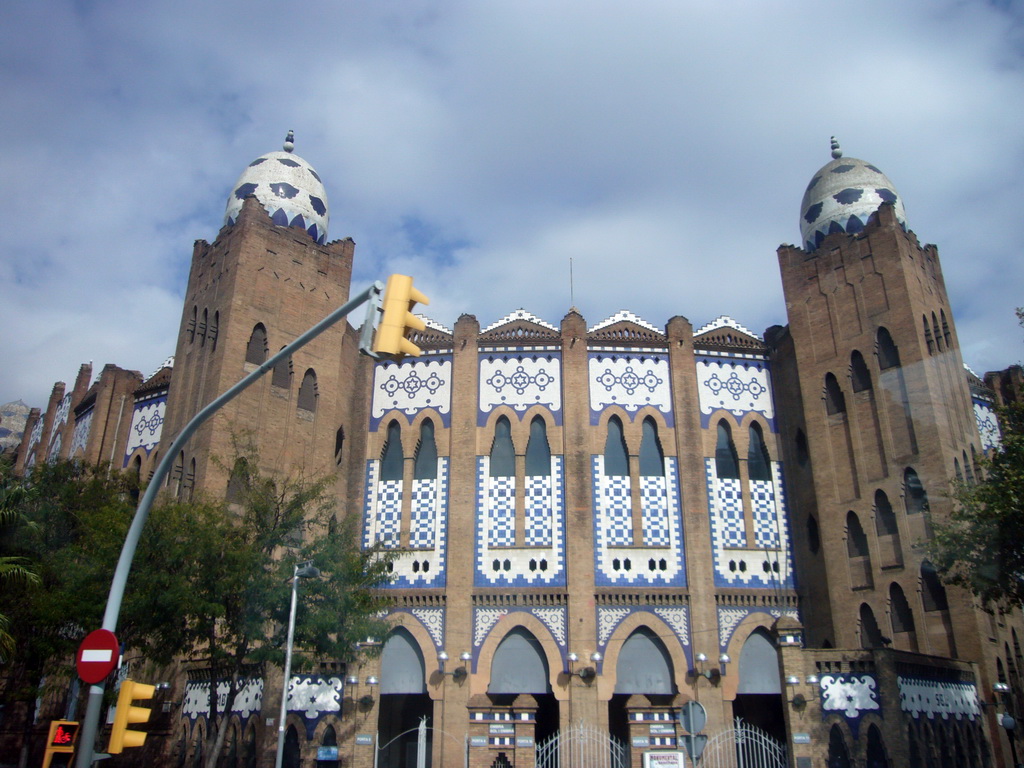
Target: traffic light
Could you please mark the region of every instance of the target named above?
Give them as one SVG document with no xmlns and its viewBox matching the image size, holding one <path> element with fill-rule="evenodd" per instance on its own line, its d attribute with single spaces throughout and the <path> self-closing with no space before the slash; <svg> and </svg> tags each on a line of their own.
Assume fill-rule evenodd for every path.
<svg viewBox="0 0 1024 768">
<path fill-rule="evenodd" d="M 142 747 L 146 738 L 145 732 L 128 729 L 128 725 L 147 722 L 152 711 L 145 707 L 132 706 L 132 701 L 149 699 L 153 697 L 156 689 L 154 685 L 134 682 L 126 678 L 121 684 L 107 752 L 118 755 L 127 747 Z"/>
<path fill-rule="evenodd" d="M 62 755 L 63 762 L 57 761 L 62 765 L 69 765 L 77 737 L 79 725 L 77 721 L 56 720 L 51 722 L 47 744 L 44 754 L 43 768 L 49 768 L 55 755 Z"/>
<path fill-rule="evenodd" d="M 389 277 L 382 300 L 382 316 L 377 329 L 373 350 L 376 353 L 401 357 L 405 355 L 420 356 L 421 350 L 405 336 L 408 330 L 424 330 L 426 326 L 423 320 L 413 315 L 411 310 L 418 303 L 429 304 L 429 299 L 413 287 L 413 278 L 405 275 L 394 274 Z"/>
</svg>

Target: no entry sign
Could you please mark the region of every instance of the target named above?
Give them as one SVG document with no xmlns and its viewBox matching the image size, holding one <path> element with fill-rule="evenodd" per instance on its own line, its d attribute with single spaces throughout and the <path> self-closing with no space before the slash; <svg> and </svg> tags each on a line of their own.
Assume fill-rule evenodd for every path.
<svg viewBox="0 0 1024 768">
<path fill-rule="evenodd" d="M 113 632 L 103 629 L 99 629 L 88 634 L 79 647 L 76 659 L 76 665 L 79 676 L 85 683 L 94 684 L 101 682 L 117 666 L 119 655 L 119 644 Z"/>
</svg>

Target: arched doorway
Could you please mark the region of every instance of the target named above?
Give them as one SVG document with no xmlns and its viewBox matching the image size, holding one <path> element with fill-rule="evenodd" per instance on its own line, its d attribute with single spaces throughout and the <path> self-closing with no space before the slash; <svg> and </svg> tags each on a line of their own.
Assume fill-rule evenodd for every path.
<svg viewBox="0 0 1024 768">
<path fill-rule="evenodd" d="M 653 704 L 668 703 L 675 694 L 676 689 L 671 658 L 663 642 L 647 627 L 640 627 L 627 637 L 619 653 L 616 668 L 616 684 L 609 706 L 609 733 L 623 743 L 628 744 L 630 737 L 626 703 L 632 694 L 645 694 Z"/>
<path fill-rule="evenodd" d="M 777 650 L 765 628 L 757 628 L 747 639 L 741 652 L 739 664 L 739 680 L 736 699 L 733 703 L 733 715 L 759 728 L 781 743 L 786 743 L 786 732 L 784 718 L 781 683 Z"/>
<path fill-rule="evenodd" d="M 424 717 L 431 726 L 432 703 L 426 690 L 425 664 L 420 648 L 410 633 L 403 628 L 397 628 L 387 638 L 382 649 L 381 662 L 380 697 L 378 720 L 378 743 L 380 750 L 377 764 L 379 768 L 399 768 L 416 765 L 418 726 Z M 431 765 L 430 729 L 427 733 L 426 766 Z"/>
<path fill-rule="evenodd" d="M 558 731 L 559 721 L 558 704 L 551 689 L 547 659 L 540 643 L 534 635 L 523 627 L 516 627 L 505 636 L 496 649 L 491 666 L 490 681 L 487 692 L 495 704 L 510 704 L 518 694 L 531 694 L 537 702 L 535 742 L 539 743 Z"/>
</svg>

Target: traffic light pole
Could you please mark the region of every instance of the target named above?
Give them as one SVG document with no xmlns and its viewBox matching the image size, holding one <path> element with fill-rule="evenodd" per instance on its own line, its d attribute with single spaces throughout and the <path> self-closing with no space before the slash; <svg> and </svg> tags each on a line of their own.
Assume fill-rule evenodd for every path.
<svg viewBox="0 0 1024 768">
<path fill-rule="evenodd" d="M 206 406 L 189 421 L 172 443 L 158 465 L 139 504 L 127 535 L 114 573 L 101 628 L 115 632 L 127 579 L 142 531 L 148 518 L 150 510 L 176 456 L 196 430 L 216 412 L 270 370 L 280 361 L 287 358 L 365 302 L 369 302 L 360 342 L 360 349 L 368 352 L 373 331 L 375 316 L 384 286 L 377 281 L 294 340 Z M 102 683 L 91 685 L 79 741 L 81 747 L 76 762 L 76 768 L 90 768 L 94 760 L 95 743 L 101 711 L 104 687 Z"/>
</svg>

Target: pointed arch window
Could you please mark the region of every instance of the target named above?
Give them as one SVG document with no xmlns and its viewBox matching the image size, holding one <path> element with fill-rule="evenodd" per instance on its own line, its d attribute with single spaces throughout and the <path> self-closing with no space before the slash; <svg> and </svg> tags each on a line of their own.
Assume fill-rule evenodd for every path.
<svg viewBox="0 0 1024 768">
<path fill-rule="evenodd" d="M 290 389 L 292 370 L 292 360 L 290 356 L 289 357 L 280 359 L 274 366 L 272 374 L 272 386 L 284 389 Z"/>
<path fill-rule="evenodd" d="M 733 442 L 730 429 L 726 421 L 720 420 L 717 426 L 717 439 L 715 456 L 716 472 L 719 479 L 739 479 L 739 468 L 737 451 Z"/>
<path fill-rule="evenodd" d="M 436 479 L 437 473 L 438 457 L 433 423 L 430 419 L 426 419 L 421 423 L 420 432 L 420 439 L 416 449 L 414 460 L 414 479 L 419 480 Z"/>
<path fill-rule="evenodd" d="M 889 331 L 884 327 L 879 327 L 877 334 L 877 351 L 880 370 L 886 370 L 901 365 L 899 353 Z"/>
<path fill-rule="evenodd" d="M 862 603 L 860 607 L 860 631 L 861 647 L 866 649 L 883 647 L 882 635 L 872 610 L 867 603 Z"/>
<path fill-rule="evenodd" d="M 948 611 L 948 601 L 945 588 L 942 584 L 936 568 L 930 561 L 924 560 L 921 566 L 922 601 L 926 612 L 939 611 Z"/>
<path fill-rule="evenodd" d="M 255 326 L 252 332 L 246 349 L 245 362 L 258 365 L 262 364 L 266 360 L 268 351 L 267 340 L 267 333 L 265 327 L 260 323 Z"/>
<path fill-rule="evenodd" d="M 315 412 L 317 407 L 318 391 L 316 375 L 314 369 L 308 369 L 305 373 L 298 393 L 297 402 L 297 408 L 310 412 Z"/>
<path fill-rule="evenodd" d="M 387 435 L 381 458 L 381 481 L 399 481 L 403 479 L 404 457 L 401 438 L 401 430 L 398 422 L 393 420 L 388 424 Z"/>
<path fill-rule="evenodd" d="M 854 350 L 851 355 L 851 382 L 853 392 L 867 391 L 872 389 L 871 377 L 863 356 L 858 350 Z"/>
<path fill-rule="evenodd" d="M 941 353 L 944 349 L 943 338 L 936 315 L 932 311 L 932 323 L 933 331 L 936 342 L 937 350 Z"/>
<path fill-rule="evenodd" d="M 941 325 L 943 333 L 943 337 L 947 348 L 951 347 L 951 334 L 948 322 L 944 310 L 940 310 Z"/>
<path fill-rule="evenodd" d="M 649 417 L 642 421 L 642 434 L 639 458 L 639 476 L 661 476 L 665 475 L 664 464 L 664 455 L 654 420 Z"/>
<path fill-rule="evenodd" d="M 536 415 L 531 422 L 529 439 L 527 445 L 525 463 L 525 475 L 530 476 L 551 476 L 551 454 L 546 432 L 546 423 L 542 417 Z"/>
<path fill-rule="evenodd" d="M 964 477 L 963 473 L 959 459 L 954 457 L 954 470 L 956 479 L 958 483 L 964 483 Z"/>
<path fill-rule="evenodd" d="M 809 515 L 807 519 L 807 529 L 808 545 L 812 554 L 817 554 L 820 548 L 821 543 L 819 526 L 815 516 Z"/>
<path fill-rule="evenodd" d="M 211 346 L 211 351 L 216 351 L 219 332 L 219 310 L 214 312 L 212 321 L 208 333 Z"/>
<path fill-rule="evenodd" d="M 967 484 L 973 486 L 975 483 L 975 479 L 973 467 L 968 458 L 966 451 L 962 451 L 962 455 L 963 467 Z"/>
<path fill-rule="evenodd" d="M 898 535 L 899 531 L 896 517 L 888 498 L 884 491 L 880 489 L 875 492 L 875 512 L 876 532 L 879 536 L 894 535 Z"/>
<path fill-rule="evenodd" d="M 190 344 L 194 342 L 197 324 L 198 310 L 197 306 L 194 305 L 191 312 L 191 316 L 186 327 L 186 333 L 188 341 Z"/>
<path fill-rule="evenodd" d="M 772 480 L 770 458 L 763 436 L 761 426 L 756 422 L 751 425 L 749 432 L 748 459 L 748 473 L 750 481 L 768 481 Z"/>
<path fill-rule="evenodd" d="M 927 511 L 929 507 L 927 496 L 922 483 L 918 475 L 914 469 L 907 467 L 904 473 L 904 482 L 905 502 L 908 514 L 917 514 Z"/>
<path fill-rule="evenodd" d="M 923 329 L 928 351 L 930 355 L 935 354 L 936 348 L 932 330 L 929 324 L 926 316 L 922 315 L 922 321 Z"/>
<path fill-rule="evenodd" d="M 846 411 L 845 399 L 840 387 L 837 379 L 833 373 L 829 372 L 825 378 L 825 397 L 826 411 L 828 415 L 844 414 Z"/>
<path fill-rule="evenodd" d="M 495 433 L 491 449 L 489 466 L 491 477 L 515 477 L 515 454 L 514 447 L 511 437 L 511 429 L 509 419 L 502 415 L 497 421 L 495 427 Z"/>
<path fill-rule="evenodd" d="M 847 517 L 847 536 L 848 556 L 852 558 L 857 557 L 869 557 L 869 550 L 867 537 L 856 513 L 849 511 Z"/>
<path fill-rule="evenodd" d="M 343 451 L 345 438 L 345 434 L 343 426 L 339 426 L 335 436 L 335 441 L 334 456 L 336 465 L 340 465 L 343 458 Z"/>
<path fill-rule="evenodd" d="M 829 733 L 829 744 L 827 765 L 831 768 L 851 768 L 852 764 L 850 758 L 848 749 L 842 732 L 838 725 L 833 724 Z"/>
<path fill-rule="evenodd" d="M 892 621 L 892 631 L 897 634 L 902 633 L 910 633 L 915 631 L 915 625 L 912 611 L 902 588 L 898 583 L 893 582 L 890 586 L 890 602 Z"/>
<path fill-rule="evenodd" d="M 204 308 L 201 316 L 201 320 L 198 329 L 200 347 L 205 346 L 206 336 L 207 338 L 208 322 L 208 309 Z"/>
<path fill-rule="evenodd" d="M 604 469 L 606 476 L 629 476 L 628 458 L 626 444 L 624 439 L 622 423 L 617 416 L 612 416 L 608 421 L 604 457 Z"/>
<path fill-rule="evenodd" d="M 806 467 L 810 460 L 809 445 L 805 434 L 802 429 L 798 429 L 796 434 L 795 441 L 796 456 L 799 466 Z"/>
</svg>

